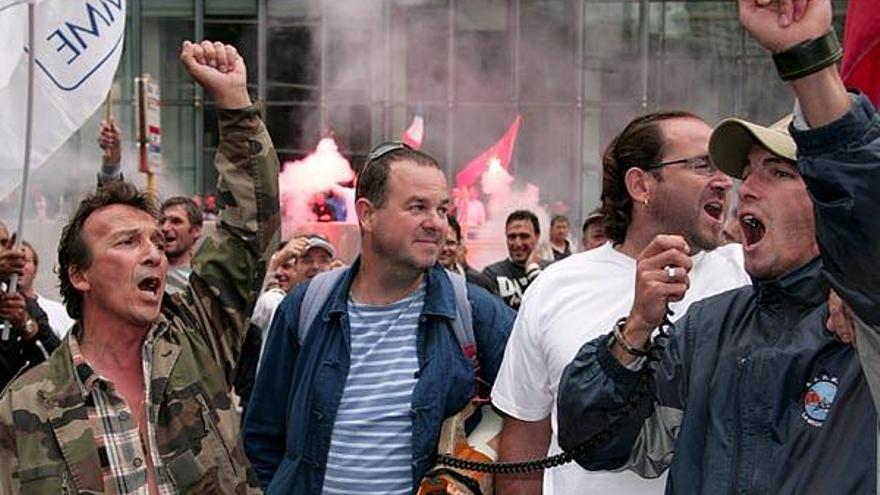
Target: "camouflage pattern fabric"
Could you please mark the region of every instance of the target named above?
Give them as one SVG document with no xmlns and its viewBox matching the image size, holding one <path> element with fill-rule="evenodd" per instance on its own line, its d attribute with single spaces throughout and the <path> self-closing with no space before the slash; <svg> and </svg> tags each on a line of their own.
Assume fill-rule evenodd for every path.
<svg viewBox="0 0 880 495">
<path fill-rule="evenodd" d="M 156 438 L 159 454 L 180 493 L 259 493 L 258 484 L 245 457 L 239 434 L 240 418 L 234 407 L 230 390 L 250 312 L 280 230 L 278 191 L 278 162 L 274 147 L 255 106 L 242 110 L 220 110 L 221 141 L 216 160 L 223 211 L 217 230 L 204 240 L 194 259 L 190 290 L 182 295 L 165 296 L 160 317 L 153 325 L 169 325 L 154 345 L 150 401 L 155 412 Z M 77 385 L 69 347 L 66 341 L 49 360 L 20 376 L 0 395 L 0 494 L 114 493 L 114 487 L 103 486 L 100 454 L 94 440 L 96 425 L 89 421 L 82 393 Z"/>
</svg>

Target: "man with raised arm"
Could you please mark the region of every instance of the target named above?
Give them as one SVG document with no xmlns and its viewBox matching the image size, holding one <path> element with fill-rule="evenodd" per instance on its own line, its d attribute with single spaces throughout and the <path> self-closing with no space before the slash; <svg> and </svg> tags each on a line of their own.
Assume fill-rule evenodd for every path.
<svg viewBox="0 0 880 495">
<path fill-rule="evenodd" d="M 279 232 L 277 160 L 271 140 L 247 92 L 245 63 L 232 46 L 204 41 L 199 44 L 184 42 L 180 58 L 188 73 L 217 100 L 221 139 L 215 164 L 220 176 L 218 188 L 227 199 L 217 230 L 207 237 L 194 257 L 189 291 L 169 297 L 163 292 L 168 266 L 157 209 L 152 197 L 121 180 L 110 182 L 82 201 L 61 235 L 58 263 L 62 297 L 76 324 L 50 359 L 16 379 L 0 397 L 0 493 L 115 493 L 119 494 L 230 493 L 259 492 L 241 445 L 238 431 L 240 419 L 232 403 L 230 390 L 248 315 Z"/>
<path fill-rule="evenodd" d="M 834 65 L 840 54 L 831 29 L 831 0 L 783 2 L 739 0 L 740 20 L 747 31 L 773 55 L 781 76 L 789 82 L 798 100 L 793 121 L 766 127 L 733 118 L 718 124 L 710 140 L 710 154 L 719 168 L 742 181 L 738 217 L 743 233 L 745 266 L 754 283 L 694 304 L 667 337 L 649 343 L 651 333 L 665 319 L 667 303 L 682 298 L 688 289 L 691 245 L 676 235 L 657 238 L 639 256 L 635 300 L 629 315 L 614 326 L 613 332 L 584 345 L 562 375 L 559 398 L 561 446 L 569 451 L 604 432 L 609 439 L 577 459 L 587 469 L 629 468 L 644 476 L 655 476 L 669 468 L 667 493 L 738 493 L 775 494 L 876 493 L 876 412 L 855 350 L 826 330 L 829 284 L 865 322 L 880 321 L 880 279 L 875 274 L 880 257 L 880 225 L 877 195 L 870 191 L 880 180 L 880 119 L 864 95 L 848 95 Z"/>
</svg>

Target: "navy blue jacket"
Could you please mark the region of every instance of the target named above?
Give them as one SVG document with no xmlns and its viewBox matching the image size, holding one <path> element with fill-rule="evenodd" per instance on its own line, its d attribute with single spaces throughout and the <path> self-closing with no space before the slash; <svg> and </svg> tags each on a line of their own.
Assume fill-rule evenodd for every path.
<svg viewBox="0 0 880 495">
<path fill-rule="evenodd" d="M 639 373 L 621 366 L 608 350 L 607 335 L 585 345 L 563 373 L 558 402 L 561 446 L 568 451 L 607 426 L 611 417 L 621 422 L 604 447 L 577 460 L 585 469 L 629 468 L 645 476 L 657 476 L 669 466 L 667 493 L 844 494 L 876 493 L 876 413 L 855 350 L 825 330 L 829 282 L 863 319 L 876 322 L 880 311 L 878 267 L 880 263 L 880 195 L 870 190 L 880 185 L 880 124 L 869 102 L 859 95 L 850 114 L 821 129 L 793 133 L 799 147 L 799 166 L 814 204 L 821 257 L 776 280 L 765 280 L 695 303 L 678 323 L 658 363 L 651 367 L 654 393 L 643 396 L 633 413 L 623 419 L 614 414 L 630 398 Z"/>
<path fill-rule="evenodd" d="M 297 344 L 297 325 L 300 308 L 307 284 L 302 284 L 285 297 L 278 309 L 269 333 L 260 369 L 247 413 L 243 431 L 245 448 L 261 483 L 268 493 L 320 494 L 335 419 L 350 365 L 350 332 L 347 305 L 352 280 L 359 266 L 357 261 L 340 279 L 310 330 L 302 348 Z M 471 362 L 464 355 L 455 337 L 450 323 L 457 313 L 452 285 L 442 268 L 436 265 L 426 272 L 426 294 L 417 336 L 417 353 L 420 369 L 412 400 L 413 455 L 412 464 L 414 491 L 426 471 L 434 464 L 441 425 L 444 419 L 460 411 L 473 395 L 475 381 Z M 468 299 L 472 306 L 473 326 L 482 378 L 492 383 L 496 377 L 515 315 L 503 302 L 479 287 L 468 284 Z"/>
</svg>

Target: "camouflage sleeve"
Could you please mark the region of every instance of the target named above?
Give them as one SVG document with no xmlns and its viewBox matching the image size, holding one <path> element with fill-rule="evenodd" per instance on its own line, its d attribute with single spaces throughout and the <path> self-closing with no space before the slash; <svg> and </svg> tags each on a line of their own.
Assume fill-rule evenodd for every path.
<svg viewBox="0 0 880 495">
<path fill-rule="evenodd" d="M 5 494 L 11 494 L 20 492 L 17 476 L 12 475 L 18 471 L 18 462 L 15 438 L 16 434 L 14 426 L 10 394 L 7 389 L 0 397 L 0 493 Z"/>
<path fill-rule="evenodd" d="M 258 294 L 273 247 L 278 245 L 280 233 L 280 216 L 278 194 L 279 163 L 272 141 L 260 117 L 257 105 L 241 110 L 219 110 L 220 143 L 215 162 L 219 175 L 217 190 L 221 212 L 215 230 L 206 235 L 192 262 L 193 276 L 204 283 L 192 283 L 193 295 L 199 305 L 216 300 L 222 307 L 223 318 L 214 318 L 218 308 L 214 307 L 209 312 L 208 339 L 218 360 L 230 369 L 235 367 L 247 327 L 246 320 Z M 204 294 L 204 285 L 209 286 L 211 294 Z"/>
</svg>

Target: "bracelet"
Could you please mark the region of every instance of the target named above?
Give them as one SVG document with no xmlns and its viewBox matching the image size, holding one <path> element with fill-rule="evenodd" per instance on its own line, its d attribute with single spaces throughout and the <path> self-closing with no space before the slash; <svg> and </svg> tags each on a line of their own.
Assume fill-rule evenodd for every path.
<svg viewBox="0 0 880 495">
<path fill-rule="evenodd" d="M 788 81 L 804 77 L 819 71 L 838 62 L 842 57 L 842 49 L 833 29 L 822 37 L 802 42 L 782 52 L 772 55 L 778 73 L 782 80 Z"/>
<path fill-rule="evenodd" d="M 612 335 L 614 341 L 612 344 L 616 343 L 626 352 L 631 355 L 637 357 L 644 357 L 649 355 L 648 351 L 644 349 L 638 349 L 631 346 L 624 338 L 622 334 L 622 328 L 626 325 L 627 317 L 620 317 L 614 325 Z"/>
</svg>

